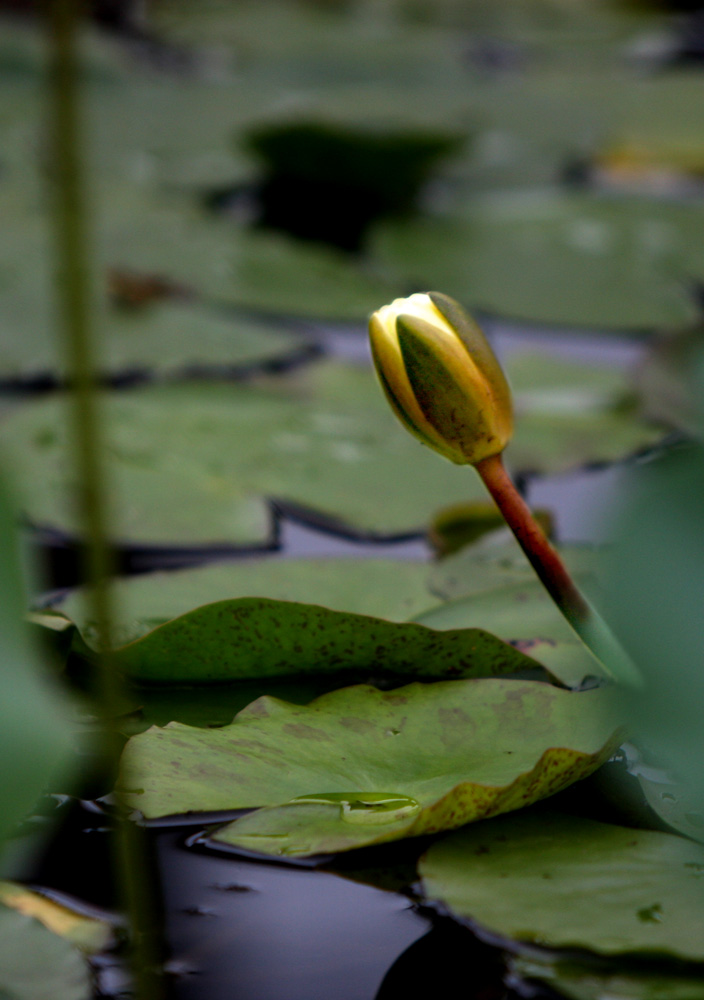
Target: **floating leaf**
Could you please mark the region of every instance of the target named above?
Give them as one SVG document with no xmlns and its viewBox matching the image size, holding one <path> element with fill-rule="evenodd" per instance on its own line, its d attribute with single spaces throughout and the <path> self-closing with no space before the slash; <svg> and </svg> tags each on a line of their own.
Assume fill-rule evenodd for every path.
<svg viewBox="0 0 704 1000">
<path fill-rule="evenodd" d="M 455 501 L 485 498 L 485 491 L 473 471 L 452 465 L 402 433 L 370 370 L 334 362 L 321 362 L 284 379 L 258 385 L 177 385 L 146 387 L 102 397 L 114 494 L 111 522 L 114 536 L 123 543 L 228 544 L 268 541 L 271 526 L 263 497 L 284 498 L 353 526 L 359 533 L 396 534 L 420 529 L 439 508 Z M 32 522 L 75 534 L 79 526 L 72 504 L 63 399 L 48 398 L 29 403 L 0 426 L 0 445 L 21 490 L 25 515 Z M 613 457 L 653 441 L 661 433 L 626 417 L 625 437 L 616 432 L 611 416 L 603 413 L 546 413 L 534 399 L 522 417 L 526 427 L 511 446 L 513 468 L 560 468 L 590 459 Z M 575 365 L 565 389 L 572 392 L 582 372 L 586 380 L 589 373 Z M 539 449 L 530 436 L 533 430 L 545 449 Z M 545 359 L 543 379 L 549 379 L 550 363 Z M 608 375 L 609 397 L 613 394 L 613 379 Z"/>
<path fill-rule="evenodd" d="M 513 388 L 516 411 L 516 433 L 506 450 L 506 460 L 511 469 L 532 472 L 560 472 L 579 465 L 618 460 L 653 444 L 662 438 L 662 427 L 642 419 L 637 409 L 632 385 L 623 370 L 556 357 L 545 351 L 518 352 L 508 358 L 505 365 Z"/>
<path fill-rule="evenodd" d="M 520 955 L 511 958 L 509 963 L 512 975 L 531 982 L 539 982 L 547 985 L 569 1000 L 704 1000 L 704 976 L 659 968 L 618 967 L 605 963 L 581 963 L 574 959 L 557 956 L 551 961 L 548 956 L 543 960 L 537 957 L 528 958 Z"/>
<path fill-rule="evenodd" d="M 49 931 L 38 920 L 0 905 L 0 996 L 9 1000 L 89 1000 L 94 995 L 89 968 L 78 950 L 60 936 Z"/>
<path fill-rule="evenodd" d="M 97 310 L 94 320 L 101 347 L 100 371 L 107 377 L 125 375 L 181 376 L 192 373 L 231 374 L 302 356 L 310 347 L 309 342 L 276 326 L 190 304 L 155 303 L 140 306 L 107 309 L 107 305 Z M 0 381 L 43 378 L 60 379 L 65 369 L 54 335 L 48 288 L 44 290 L 27 287 L 3 296 L 0 312 L 0 328 L 4 335 L 0 347 Z"/>
<path fill-rule="evenodd" d="M 600 691 L 573 694 L 541 683 L 493 679 L 410 685 L 387 693 L 362 685 L 333 692 L 301 707 L 264 696 L 239 713 L 232 725 L 215 730 L 202 730 L 175 724 L 151 730 L 129 741 L 123 760 L 123 781 L 128 801 L 150 818 L 196 810 L 217 810 L 271 806 L 236 821 L 217 833 L 218 841 L 275 854 L 316 854 L 428 833 L 529 804 L 590 773 L 608 757 L 616 742 L 607 693 Z"/>
<path fill-rule="evenodd" d="M 664 833 L 615 826 L 541 809 L 470 827 L 432 846 L 420 863 L 424 896 L 444 903 L 459 919 L 466 919 L 492 933 L 527 944 L 588 949 L 608 955 L 627 954 L 667 955 L 698 962 L 704 959 L 701 925 L 704 908 L 704 846 Z"/>
<path fill-rule="evenodd" d="M 503 528 L 486 536 L 478 543 L 463 549 L 458 553 L 442 560 L 431 569 L 428 579 L 429 589 L 440 598 L 449 601 L 481 594 L 503 587 L 519 584 L 532 584 L 536 579 L 535 572 L 515 538 L 507 528 Z M 582 580 L 596 575 L 602 564 L 604 555 L 599 549 L 586 545 L 558 546 L 561 557 L 572 575 Z"/>
<path fill-rule="evenodd" d="M 479 621 L 488 630 L 536 660 L 568 686 L 578 686 L 587 676 L 606 677 L 604 669 L 567 622 L 539 581 L 533 580 L 522 584 L 508 584 L 474 594 L 466 598 L 448 602 L 421 614 L 415 620 L 433 629 L 457 629 L 477 627 Z"/>
<path fill-rule="evenodd" d="M 312 605 L 252 598 L 207 604 L 160 626 L 134 642 L 115 650 L 114 663 L 134 678 L 145 681 L 202 682 L 348 671 L 366 671 L 378 675 L 425 676 L 429 677 L 482 676 L 535 669 L 536 664 L 521 653 L 480 629 L 465 629 L 439 633 L 419 625 L 396 623 Z"/>
<path fill-rule="evenodd" d="M 626 328 L 651 330 L 663 325 L 689 321 L 696 315 L 695 305 L 684 292 L 685 281 L 704 272 L 704 257 L 699 236 L 704 220 L 704 209 L 691 203 L 649 199 L 572 194 L 542 189 L 538 191 L 503 192 L 465 203 L 448 216 L 400 221 L 379 226 L 375 256 L 386 267 L 395 269 L 400 278 L 421 286 L 439 288 L 466 304 L 498 314 L 565 326 L 578 325 L 601 329 Z"/>
<path fill-rule="evenodd" d="M 602 666 L 572 629 L 536 577 L 533 569 L 513 536 L 505 529 L 444 560 L 432 570 L 428 580 L 429 589 L 446 602 L 419 615 L 415 619 L 433 628 L 457 628 L 474 626 L 480 619 L 485 627 L 538 661 L 568 685 L 577 685 L 587 676 L 605 677 Z M 598 551 L 587 546 L 560 547 L 560 552 L 574 579 L 583 587 L 585 580 L 590 582 L 603 557 Z"/>
<path fill-rule="evenodd" d="M 276 602 L 296 602 L 393 621 L 405 621 L 433 602 L 426 585 L 428 564 L 420 561 L 367 558 L 284 558 L 273 556 L 229 561 L 188 569 L 139 575 L 115 580 L 112 591 L 116 612 L 113 634 L 120 645 L 134 641 L 159 626 L 207 604 L 253 597 L 268 598 Z M 88 617 L 91 605 L 82 587 L 54 604 L 52 609 L 74 622 L 89 643 L 94 639 L 94 626 Z"/>
</svg>

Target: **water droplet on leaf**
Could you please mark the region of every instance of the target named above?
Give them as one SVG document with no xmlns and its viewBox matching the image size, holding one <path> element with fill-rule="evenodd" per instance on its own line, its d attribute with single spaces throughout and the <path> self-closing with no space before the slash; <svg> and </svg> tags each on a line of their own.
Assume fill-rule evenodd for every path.
<svg viewBox="0 0 704 1000">
<path fill-rule="evenodd" d="M 409 818 L 420 811 L 420 804 L 414 799 L 408 796 L 396 793 L 372 792 L 355 792 L 351 793 L 325 793 L 300 796 L 291 800 L 289 804 L 336 804 L 340 806 L 341 818 L 346 822 L 354 824 L 383 824 Z"/>
</svg>

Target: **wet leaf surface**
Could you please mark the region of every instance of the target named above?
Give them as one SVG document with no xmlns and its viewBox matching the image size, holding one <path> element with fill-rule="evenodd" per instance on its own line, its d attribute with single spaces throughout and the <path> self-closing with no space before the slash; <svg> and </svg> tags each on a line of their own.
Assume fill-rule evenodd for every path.
<svg viewBox="0 0 704 1000">
<path fill-rule="evenodd" d="M 448 906 L 457 917 L 469 920 L 492 933 L 524 943 L 551 947 L 582 948 L 608 955 L 658 955 L 699 962 L 704 958 L 704 944 L 700 933 L 704 891 L 704 847 L 674 835 L 616 826 L 539 809 L 470 827 L 432 846 L 420 863 L 424 896 Z"/>
<path fill-rule="evenodd" d="M 471 820 L 524 806 L 556 791 L 594 770 L 610 753 L 617 742 L 608 694 L 598 691 L 574 694 L 541 683 L 491 679 L 412 685 L 385 693 L 364 684 L 334 692 L 301 707 L 264 696 L 251 704 L 230 725 L 217 730 L 201 730 L 175 724 L 134 737 L 125 750 L 121 775 L 128 801 L 150 818 L 195 810 L 271 807 L 246 816 L 216 833 L 218 841 L 273 854 L 302 855 L 336 851 L 452 828 Z"/>
</svg>

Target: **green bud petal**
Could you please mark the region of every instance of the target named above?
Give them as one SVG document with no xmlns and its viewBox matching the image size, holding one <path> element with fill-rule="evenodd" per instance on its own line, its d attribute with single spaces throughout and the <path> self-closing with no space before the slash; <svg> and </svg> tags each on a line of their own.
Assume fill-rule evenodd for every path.
<svg viewBox="0 0 704 1000">
<path fill-rule="evenodd" d="M 427 295 L 462 341 L 467 351 L 486 381 L 494 404 L 494 418 L 497 425 L 497 434 L 508 442 L 513 434 L 513 407 L 510 387 L 503 371 L 492 349 L 480 327 L 467 311 L 457 301 L 442 293 L 431 292 Z"/>
<path fill-rule="evenodd" d="M 417 294 L 399 299 L 377 311 L 370 320 L 370 334 L 373 357 L 382 386 L 396 415 L 416 437 L 456 463 L 473 464 L 502 451 L 512 435 L 512 409 L 510 391 L 504 375 L 480 328 L 456 301 L 440 293 Z"/>
<path fill-rule="evenodd" d="M 397 322 L 399 342 L 406 372 L 417 403 L 427 421 L 437 432 L 446 444 L 450 444 L 461 457 L 460 462 L 473 464 L 491 454 L 498 454 L 505 445 L 492 430 L 491 420 L 493 403 L 483 379 L 459 341 L 450 347 L 437 333 L 432 326 L 416 318 L 401 316 Z"/>
<path fill-rule="evenodd" d="M 425 419 L 416 401 L 401 360 L 397 337 L 393 342 L 387 335 L 376 313 L 371 317 L 369 327 L 372 356 L 380 383 L 393 412 L 406 428 L 424 444 L 444 454 L 453 461 L 463 460 L 450 453 L 442 439 Z"/>
</svg>

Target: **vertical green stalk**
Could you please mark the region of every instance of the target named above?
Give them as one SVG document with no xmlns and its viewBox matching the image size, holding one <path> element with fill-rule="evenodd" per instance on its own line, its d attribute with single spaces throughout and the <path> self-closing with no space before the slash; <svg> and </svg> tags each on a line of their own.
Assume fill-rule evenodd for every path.
<svg viewBox="0 0 704 1000">
<path fill-rule="evenodd" d="M 67 377 L 71 387 L 70 408 L 77 488 L 76 499 L 85 537 L 84 568 L 98 640 L 99 697 L 108 745 L 115 748 L 115 720 L 120 714 L 122 682 L 111 660 L 112 609 L 110 588 L 111 558 L 106 527 L 107 488 L 102 459 L 102 429 L 97 392 L 97 365 L 91 329 L 91 290 L 85 190 L 81 153 L 76 50 L 76 33 L 81 6 L 80 0 L 47 0 L 50 66 L 48 91 L 50 196 L 53 213 L 56 274 L 56 314 L 66 360 Z M 156 925 L 143 832 L 127 819 L 117 822 L 115 867 L 132 933 L 132 957 L 137 1000 L 159 1000 L 163 995 L 160 957 L 155 937 Z"/>
</svg>

